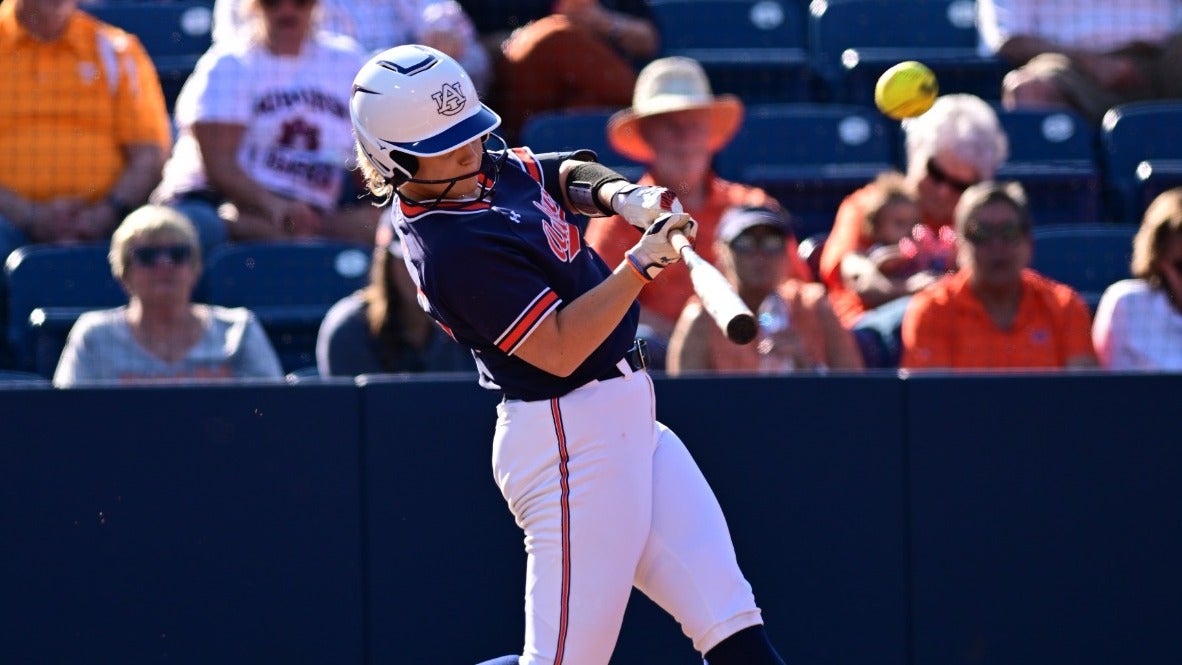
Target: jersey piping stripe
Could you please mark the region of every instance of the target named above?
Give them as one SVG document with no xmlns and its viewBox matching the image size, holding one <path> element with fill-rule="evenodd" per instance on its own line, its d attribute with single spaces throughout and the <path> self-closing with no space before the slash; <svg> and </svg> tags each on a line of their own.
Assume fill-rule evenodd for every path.
<svg viewBox="0 0 1182 665">
<path fill-rule="evenodd" d="M 570 513 L 569 456 L 559 399 L 550 399 L 551 408 L 559 454 L 561 533 L 561 562 L 562 569 L 558 632 L 554 665 L 562 665 L 569 623 L 569 604 L 571 584 L 570 535 Z"/>
<path fill-rule="evenodd" d="M 532 153 L 524 148 L 516 147 L 510 150 L 515 155 L 522 164 L 528 174 L 537 182 L 542 182 L 542 175 L 540 166 Z"/>
<path fill-rule="evenodd" d="M 525 340 L 542 319 L 552 311 L 560 302 L 559 296 L 552 290 L 547 288 L 538 295 L 526 308 L 522 313 L 495 342 L 496 346 L 507 354 L 512 355 L 520 343 Z"/>
<path fill-rule="evenodd" d="M 454 202 L 456 205 L 449 204 L 441 207 L 437 205 L 427 206 L 423 206 L 412 204 L 399 197 L 399 203 L 404 216 L 411 218 L 429 212 L 475 212 L 487 210 L 491 208 L 491 203 L 488 201 L 475 201 L 464 203 Z"/>
</svg>

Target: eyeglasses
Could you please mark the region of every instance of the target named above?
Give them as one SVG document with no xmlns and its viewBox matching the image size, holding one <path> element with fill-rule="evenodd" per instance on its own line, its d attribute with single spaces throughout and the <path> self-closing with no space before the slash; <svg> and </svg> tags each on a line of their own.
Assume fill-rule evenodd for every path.
<svg viewBox="0 0 1182 665">
<path fill-rule="evenodd" d="M 737 237 L 729 243 L 733 251 L 740 253 L 749 253 L 757 251 L 768 254 L 781 253 L 785 250 L 786 242 L 784 236 L 772 235 L 749 235 L 745 234 Z"/>
<path fill-rule="evenodd" d="M 937 164 L 934 157 L 930 157 L 926 164 L 926 170 L 928 175 L 934 182 L 944 184 L 955 190 L 963 193 L 967 189 L 977 183 L 964 181 L 954 178 Z"/>
<path fill-rule="evenodd" d="M 1027 226 L 1019 221 L 1014 221 L 986 226 L 972 223 L 966 230 L 965 237 L 972 245 L 984 245 L 995 239 L 1000 239 L 1007 245 L 1015 244 L 1027 236 L 1029 230 Z"/>
<path fill-rule="evenodd" d="M 264 8 L 268 9 L 272 9 L 285 2 L 289 1 L 299 8 L 306 8 L 315 2 L 315 0 L 259 0 L 260 5 Z"/>
<path fill-rule="evenodd" d="M 151 267 L 157 265 L 163 257 L 171 265 L 178 266 L 189 262 L 193 253 L 192 248 L 186 245 L 168 245 L 166 246 L 143 246 L 135 248 L 131 252 L 132 260 L 138 265 L 144 267 Z"/>
</svg>

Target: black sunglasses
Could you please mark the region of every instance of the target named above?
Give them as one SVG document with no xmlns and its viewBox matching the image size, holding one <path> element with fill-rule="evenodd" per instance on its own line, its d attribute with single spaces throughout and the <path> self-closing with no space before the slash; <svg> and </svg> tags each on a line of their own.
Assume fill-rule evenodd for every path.
<svg viewBox="0 0 1182 665">
<path fill-rule="evenodd" d="M 733 251 L 740 253 L 749 253 L 757 251 L 768 254 L 782 253 L 785 249 L 786 243 L 785 237 L 778 235 L 766 235 L 742 234 L 731 241 L 730 246 Z"/>
<path fill-rule="evenodd" d="M 1013 245 L 1028 235 L 1029 229 L 1027 225 L 1017 221 L 1004 223 L 985 226 L 975 224 L 966 229 L 965 238 L 974 245 L 981 245 L 989 243 L 992 239 L 1001 239 L 1006 245 Z"/>
<path fill-rule="evenodd" d="M 932 180 L 938 183 L 942 183 L 962 193 L 967 189 L 977 183 L 964 181 L 954 178 L 939 166 L 933 157 L 928 159 L 926 166 L 927 173 Z"/>
<path fill-rule="evenodd" d="M 157 265 L 161 258 L 165 258 L 170 265 L 181 265 L 189 262 L 193 254 L 192 248 L 186 245 L 169 245 L 167 246 L 144 246 L 133 249 L 131 255 L 135 263 L 140 266 L 149 267 Z"/>
</svg>

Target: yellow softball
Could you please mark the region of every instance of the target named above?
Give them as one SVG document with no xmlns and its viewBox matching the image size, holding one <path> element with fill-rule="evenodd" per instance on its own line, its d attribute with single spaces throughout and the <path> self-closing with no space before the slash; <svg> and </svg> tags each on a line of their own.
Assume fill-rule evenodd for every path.
<svg viewBox="0 0 1182 665">
<path fill-rule="evenodd" d="M 938 94 L 938 84 L 934 73 L 925 65 L 917 61 L 904 61 L 893 66 L 884 72 L 877 81 L 875 88 L 875 104 L 882 113 L 896 120 L 918 116 L 927 111 L 933 104 Z"/>
</svg>

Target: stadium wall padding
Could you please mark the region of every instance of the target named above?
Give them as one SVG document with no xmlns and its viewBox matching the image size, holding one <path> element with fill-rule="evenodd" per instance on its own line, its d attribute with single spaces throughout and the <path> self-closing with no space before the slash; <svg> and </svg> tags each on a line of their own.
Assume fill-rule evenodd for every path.
<svg viewBox="0 0 1182 665">
<path fill-rule="evenodd" d="M 521 648 L 524 558 L 522 538 L 491 477 L 491 442 L 497 397 L 465 378 L 369 377 L 359 382 L 70 390 L 0 388 L 0 613 L 0 663 L 390 663 L 471 664 Z M 790 664 L 887 665 L 1182 662 L 1176 627 L 1182 624 L 1182 437 L 1173 403 L 1182 390 L 1182 376 L 1086 376 L 657 378 L 658 416 L 685 440 L 723 504 L 738 553 L 777 644 Z M 635 593 L 612 665 L 688 665 L 700 662 L 675 621 Z"/>
</svg>

